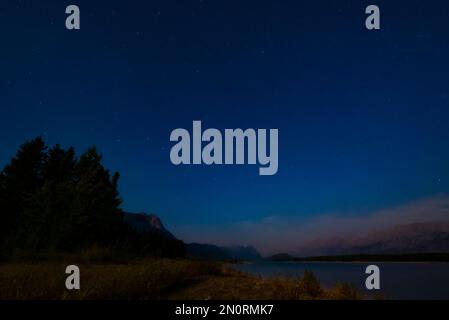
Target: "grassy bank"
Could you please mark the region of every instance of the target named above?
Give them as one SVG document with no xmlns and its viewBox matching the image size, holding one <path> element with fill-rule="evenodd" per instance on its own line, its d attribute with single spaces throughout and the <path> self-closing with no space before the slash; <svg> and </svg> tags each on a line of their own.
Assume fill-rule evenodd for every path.
<svg viewBox="0 0 449 320">
<path fill-rule="evenodd" d="M 359 299 L 363 298 L 359 292 L 348 285 L 341 284 L 334 287 L 325 289 L 319 283 L 312 273 L 306 273 L 300 278 L 263 278 L 251 276 L 240 272 L 223 263 L 194 261 L 182 259 L 178 260 L 160 259 L 146 259 L 124 264 L 112 263 L 108 264 L 98 263 L 79 264 L 81 272 L 81 290 L 69 291 L 65 289 L 65 268 L 68 264 L 61 262 L 13 263 L 0 265 L 0 299 Z"/>
</svg>

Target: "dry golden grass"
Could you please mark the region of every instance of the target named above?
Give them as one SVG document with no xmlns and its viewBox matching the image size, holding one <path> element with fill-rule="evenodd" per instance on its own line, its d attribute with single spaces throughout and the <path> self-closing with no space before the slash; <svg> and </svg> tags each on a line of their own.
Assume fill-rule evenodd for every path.
<svg viewBox="0 0 449 320">
<path fill-rule="evenodd" d="M 182 259 L 178 260 L 160 259 L 147 259 L 124 264 L 107 264 L 91 263 L 79 264 L 81 272 L 81 290 L 69 291 L 65 289 L 65 268 L 67 263 L 60 262 L 56 263 L 42 262 L 31 264 L 18 263 L 0 265 L 0 299 L 86 299 L 90 300 L 103 299 L 248 299 L 358 299 L 363 298 L 360 293 L 349 285 L 341 285 L 328 289 L 323 289 L 316 278 L 310 273 L 306 273 L 302 278 L 270 278 L 254 277 L 240 272 L 222 263 L 194 261 Z"/>
</svg>

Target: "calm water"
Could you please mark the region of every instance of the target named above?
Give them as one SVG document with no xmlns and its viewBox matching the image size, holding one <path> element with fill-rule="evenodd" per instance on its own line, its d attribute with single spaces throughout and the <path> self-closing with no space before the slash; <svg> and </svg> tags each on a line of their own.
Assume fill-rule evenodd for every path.
<svg viewBox="0 0 449 320">
<path fill-rule="evenodd" d="M 237 265 L 236 268 L 240 270 L 254 275 L 267 276 L 285 275 L 290 276 L 295 276 L 300 275 L 306 270 L 312 271 L 319 279 L 324 286 L 330 286 L 338 282 L 343 282 L 350 283 L 369 294 L 365 287 L 365 268 L 370 264 L 375 264 L 380 267 L 381 281 L 381 291 L 387 298 L 396 299 L 449 299 L 449 263 L 346 263 L 324 262 L 261 262 L 259 263 L 245 264 Z"/>
</svg>

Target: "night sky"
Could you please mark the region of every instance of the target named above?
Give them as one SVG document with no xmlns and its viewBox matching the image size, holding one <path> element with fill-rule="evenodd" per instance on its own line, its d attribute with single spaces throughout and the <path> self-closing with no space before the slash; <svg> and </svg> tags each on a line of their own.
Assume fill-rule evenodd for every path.
<svg viewBox="0 0 449 320">
<path fill-rule="evenodd" d="M 51 145 L 74 146 L 79 154 L 93 144 L 98 147 L 108 168 L 121 174 L 119 187 L 125 211 L 157 213 L 170 230 L 192 242 L 211 226 L 225 226 L 246 221 L 257 221 L 274 216 L 286 219 L 306 219 L 323 215 L 363 215 L 449 192 L 449 1 L 262 1 L 206 0 L 120 1 L 2 0 L 0 7 L 0 138 L 0 167 L 4 166 L 23 142 L 40 135 Z M 192 120 L 201 120 L 205 128 L 279 128 L 279 172 L 273 176 L 258 176 L 258 166 L 173 166 L 170 161 L 170 133 L 175 127 L 191 130 Z M 65 6 L 76 3 L 81 8 L 81 31 L 65 30 Z M 365 27 L 365 7 L 376 3 L 381 9 L 381 31 L 368 31 Z"/>
</svg>

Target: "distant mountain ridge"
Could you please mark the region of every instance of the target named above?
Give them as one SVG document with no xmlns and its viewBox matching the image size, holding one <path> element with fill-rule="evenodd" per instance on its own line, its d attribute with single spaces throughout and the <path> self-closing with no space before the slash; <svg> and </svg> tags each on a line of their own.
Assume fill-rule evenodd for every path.
<svg viewBox="0 0 449 320">
<path fill-rule="evenodd" d="M 186 244 L 186 256 L 193 259 L 210 260 L 259 260 L 263 258 L 256 249 L 250 246 L 240 246 L 222 247 L 210 244 L 190 243 L 192 244 Z M 124 212 L 123 214 L 124 220 L 130 227 L 140 232 L 154 232 L 162 235 L 165 239 L 176 240 L 178 239 L 169 231 L 165 228 L 160 218 L 153 214 Z"/>
<path fill-rule="evenodd" d="M 261 260 L 262 257 L 258 251 L 254 248 L 250 246 L 238 246 L 224 247 L 208 244 L 191 243 L 186 246 L 186 253 L 187 257 L 196 259 L 207 260 L 239 260 L 252 261 Z"/>
<path fill-rule="evenodd" d="M 298 248 L 291 256 L 287 254 L 272 255 L 271 260 L 287 260 L 291 257 L 330 256 L 367 254 L 372 255 L 443 253 L 449 253 L 449 221 L 444 221 L 434 222 L 416 223 L 401 225 L 374 231 L 356 236 L 346 236 L 323 238 L 307 243 Z M 226 247 L 209 244 L 191 243 L 185 244 L 187 257 L 195 259 L 210 260 L 239 260 L 254 261 L 263 259 L 260 253 L 254 248 L 250 246 L 238 246 Z M 159 217 L 153 214 L 124 212 L 124 221 L 132 228 L 141 232 L 154 232 L 161 235 L 166 239 L 177 240 L 175 236 L 165 228 Z"/>
<path fill-rule="evenodd" d="M 371 232 L 367 234 L 357 236 L 319 239 L 304 245 L 298 249 L 295 255 L 301 256 L 322 255 L 340 255 L 363 254 L 396 254 L 419 253 L 442 253 L 449 252 L 449 222 L 443 221 L 439 222 L 414 223 L 405 225 L 401 225 Z"/>
</svg>

